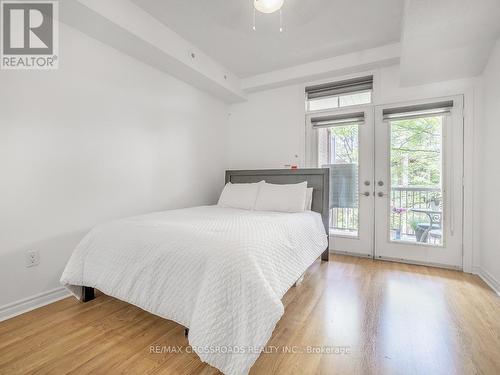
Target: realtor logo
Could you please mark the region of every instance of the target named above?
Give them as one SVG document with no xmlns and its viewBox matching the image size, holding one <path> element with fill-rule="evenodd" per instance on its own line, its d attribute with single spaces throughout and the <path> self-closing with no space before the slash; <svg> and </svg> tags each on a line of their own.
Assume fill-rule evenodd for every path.
<svg viewBox="0 0 500 375">
<path fill-rule="evenodd" d="M 0 1 L 1 7 L 1 44 L 0 67 L 4 69 L 57 69 L 58 65 L 58 3 L 54 1 L 5 1 Z"/>
</svg>

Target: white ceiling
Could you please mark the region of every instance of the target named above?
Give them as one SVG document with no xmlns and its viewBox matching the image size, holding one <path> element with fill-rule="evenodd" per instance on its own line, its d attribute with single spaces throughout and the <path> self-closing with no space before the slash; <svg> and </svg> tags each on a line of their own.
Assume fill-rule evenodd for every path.
<svg viewBox="0 0 500 375">
<path fill-rule="evenodd" d="M 420 85 L 425 83 L 478 76 L 482 72 L 494 44 L 500 35 L 500 0 L 284 0 L 284 33 L 279 33 L 279 14 L 257 14 L 257 31 L 252 30 L 253 0 L 66 0 L 61 5 L 61 21 L 151 66 L 212 94 L 229 103 L 245 100 L 246 93 L 337 76 L 356 73 L 396 64 L 400 65 L 400 83 L 404 86 Z"/>
<path fill-rule="evenodd" d="M 481 74 L 490 54 L 491 50 L 500 34 L 500 0 L 414 0 L 408 2 L 405 12 L 404 30 L 402 38 L 401 67 L 401 82 L 404 86 L 476 76 Z"/>
<path fill-rule="evenodd" d="M 268 15 L 256 13 L 257 31 L 252 30 L 253 0 L 131 0 L 137 5 L 190 42 L 221 63 L 234 73 L 243 78 L 304 63 L 389 44 L 400 40 L 404 1 L 400 0 L 286 0 L 283 9 L 284 33 L 279 33 L 279 13 Z"/>
</svg>

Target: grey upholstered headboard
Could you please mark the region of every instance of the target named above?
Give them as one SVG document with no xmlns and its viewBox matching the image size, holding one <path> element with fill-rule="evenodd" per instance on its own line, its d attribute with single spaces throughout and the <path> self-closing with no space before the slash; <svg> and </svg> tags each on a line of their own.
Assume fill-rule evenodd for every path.
<svg viewBox="0 0 500 375">
<path fill-rule="evenodd" d="M 250 183 L 257 182 L 264 180 L 269 183 L 276 184 L 292 184 L 307 181 L 309 187 L 314 188 L 313 193 L 312 210 L 321 214 L 324 226 L 327 233 L 329 225 L 329 183 L 330 181 L 328 168 L 316 168 L 314 169 L 303 169 L 251 170 L 230 170 L 226 171 L 225 181 L 235 183 Z"/>
</svg>

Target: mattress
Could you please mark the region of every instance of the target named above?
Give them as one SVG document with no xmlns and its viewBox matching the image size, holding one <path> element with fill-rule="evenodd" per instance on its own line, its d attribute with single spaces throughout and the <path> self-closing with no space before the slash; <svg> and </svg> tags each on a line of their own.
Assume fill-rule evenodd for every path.
<svg viewBox="0 0 500 375">
<path fill-rule="evenodd" d="M 202 360 L 228 375 L 247 374 L 269 339 L 284 310 L 281 297 L 327 247 L 327 237 L 320 215 L 314 212 L 292 213 L 261 212 L 209 206 L 197 207 L 153 213 L 106 223 L 91 230 L 74 251 L 61 277 L 61 281 L 77 298 L 81 298 L 82 285 L 96 288 L 104 293 L 137 306 L 158 316 L 175 321 L 189 328 L 189 343 Z"/>
</svg>

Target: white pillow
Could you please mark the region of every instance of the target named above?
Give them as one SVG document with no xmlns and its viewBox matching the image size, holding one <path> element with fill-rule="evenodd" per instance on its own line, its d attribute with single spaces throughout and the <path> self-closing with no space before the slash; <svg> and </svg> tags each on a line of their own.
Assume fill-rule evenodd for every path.
<svg viewBox="0 0 500 375">
<path fill-rule="evenodd" d="M 306 193 L 306 200 L 305 202 L 304 211 L 310 211 L 312 208 L 313 190 L 313 188 L 307 188 Z"/>
<path fill-rule="evenodd" d="M 255 210 L 264 211 L 293 212 L 303 212 L 306 204 L 307 182 L 303 182 L 298 184 L 284 184 L 286 185 L 264 183 L 260 187 L 256 203 L 255 204 Z"/>
<path fill-rule="evenodd" d="M 265 181 L 261 181 L 257 183 L 245 183 L 235 184 L 228 182 L 225 186 L 221 194 L 218 202 L 218 206 L 230 208 L 236 208 L 250 210 L 254 209 L 255 204 L 259 190 L 259 186 L 265 183 Z"/>
</svg>

